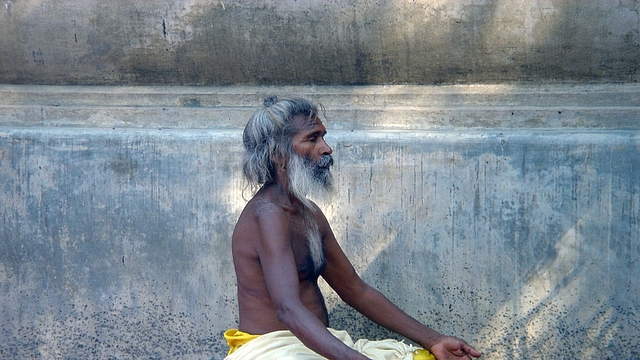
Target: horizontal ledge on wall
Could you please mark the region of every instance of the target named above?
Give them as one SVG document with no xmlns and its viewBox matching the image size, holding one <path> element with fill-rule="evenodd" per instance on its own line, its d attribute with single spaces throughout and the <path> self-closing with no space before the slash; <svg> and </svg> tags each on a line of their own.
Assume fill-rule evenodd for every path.
<svg viewBox="0 0 640 360">
<path fill-rule="evenodd" d="M 323 105 L 328 128 L 344 130 L 401 130 L 502 129 L 573 129 L 640 130 L 640 84 L 595 84 L 591 85 L 462 85 L 440 86 L 283 86 L 167 87 L 63 86 L 0 85 L 0 126 L 19 127 L 112 127 L 199 129 L 241 129 L 266 96 L 275 94 L 281 97 L 303 96 Z"/>
</svg>

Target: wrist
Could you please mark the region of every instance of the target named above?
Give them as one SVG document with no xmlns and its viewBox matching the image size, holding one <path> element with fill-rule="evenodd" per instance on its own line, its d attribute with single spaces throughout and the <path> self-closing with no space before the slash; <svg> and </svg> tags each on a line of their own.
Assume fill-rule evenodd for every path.
<svg viewBox="0 0 640 360">
<path fill-rule="evenodd" d="M 431 334 L 427 335 L 424 339 L 424 340 L 419 342 L 425 349 L 429 350 L 435 345 L 441 342 L 446 336 L 435 331 Z"/>
</svg>

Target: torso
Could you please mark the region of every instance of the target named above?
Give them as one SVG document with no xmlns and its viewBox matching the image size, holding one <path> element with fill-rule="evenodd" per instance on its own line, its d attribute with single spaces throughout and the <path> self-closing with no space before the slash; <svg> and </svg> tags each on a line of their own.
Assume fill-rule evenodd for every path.
<svg viewBox="0 0 640 360">
<path fill-rule="evenodd" d="M 255 242 L 260 233 L 256 214 L 260 206 L 279 206 L 272 201 L 267 194 L 258 193 L 247 205 L 240 217 L 233 234 L 232 243 L 232 250 L 237 279 L 239 310 L 239 330 L 254 334 L 262 334 L 273 331 L 287 329 L 278 319 L 276 308 L 270 298 Z M 301 302 L 328 327 L 328 316 L 323 297 L 317 284 L 318 277 L 326 264 L 322 263 L 318 266 L 314 263 L 309 249 L 307 235 L 307 226 L 300 211 L 284 208 L 288 221 L 290 242 L 298 274 Z"/>
</svg>

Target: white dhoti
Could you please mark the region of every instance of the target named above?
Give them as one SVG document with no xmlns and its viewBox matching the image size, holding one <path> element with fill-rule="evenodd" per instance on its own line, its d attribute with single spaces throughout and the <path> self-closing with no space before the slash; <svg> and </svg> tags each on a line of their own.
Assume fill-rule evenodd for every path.
<svg viewBox="0 0 640 360">
<path fill-rule="evenodd" d="M 324 358 L 308 348 L 288 330 L 278 331 L 258 336 L 251 335 L 234 330 L 230 330 L 225 333 L 225 337 L 231 347 L 231 352 L 224 360 L 249 360 L 253 359 L 260 360 L 320 360 Z M 328 329 L 331 333 L 351 348 L 374 360 L 436 360 L 430 352 L 399 341 L 389 339 L 387 340 L 373 341 L 361 339 L 354 342 L 346 331 Z M 245 339 L 238 341 L 234 341 L 234 334 L 238 334 L 235 339 Z"/>
</svg>

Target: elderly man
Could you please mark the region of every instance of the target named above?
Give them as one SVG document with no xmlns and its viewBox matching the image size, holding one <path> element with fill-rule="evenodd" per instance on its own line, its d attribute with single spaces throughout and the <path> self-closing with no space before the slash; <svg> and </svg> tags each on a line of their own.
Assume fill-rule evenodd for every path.
<svg viewBox="0 0 640 360">
<path fill-rule="evenodd" d="M 246 152 L 243 167 L 243 173 L 256 192 L 239 217 L 232 238 L 232 249 L 237 281 L 239 313 L 239 327 L 224 333 L 231 350 L 226 359 L 336 359 L 341 360 L 390 359 L 469 359 L 480 356 L 479 352 L 460 339 L 443 335 L 413 319 L 361 279 L 341 249 L 324 214 L 308 197 L 326 196 L 333 188 L 330 168 L 333 163 L 331 147 L 324 140 L 326 130 L 318 115 L 317 107 L 305 99 L 279 99 L 272 97 L 265 100 L 265 106 L 253 115 L 244 130 L 243 141 Z M 420 344 L 424 350 L 395 340 L 370 341 L 364 340 L 353 341 L 346 332 L 329 328 L 328 315 L 324 300 L 317 283 L 321 275 L 345 302 L 376 323 Z"/>
</svg>

